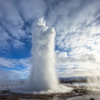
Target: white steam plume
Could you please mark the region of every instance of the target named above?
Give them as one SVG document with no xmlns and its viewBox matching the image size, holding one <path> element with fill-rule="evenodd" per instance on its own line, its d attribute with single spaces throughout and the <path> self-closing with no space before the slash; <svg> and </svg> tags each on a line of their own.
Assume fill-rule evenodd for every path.
<svg viewBox="0 0 100 100">
<path fill-rule="evenodd" d="M 25 90 L 24 92 L 22 91 L 20 92 L 24 93 L 32 93 L 36 92 L 40 93 L 43 92 L 41 93 L 62 92 L 68 92 L 72 90 L 72 88 L 68 88 L 64 86 L 60 85 L 59 84 L 56 73 L 55 67 L 56 63 L 55 58 L 54 46 L 55 40 L 54 42 L 55 38 L 55 32 L 54 28 L 50 28 L 46 27 L 46 23 L 45 23 L 43 18 L 41 18 L 33 25 L 32 30 L 33 28 L 32 32 L 32 36 L 33 40 L 32 42 L 33 46 L 32 44 L 32 49 L 31 51 L 33 56 L 34 56 L 32 60 L 32 66 L 30 76 L 28 81 L 25 86 L 21 87 L 21 90 Z M 20 91 L 19 89 L 19 91 L 17 90 L 19 93 Z"/>
<path fill-rule="evenodd" d="M 40 18 L 33 27 L 35 29 L 33 30 L 32 31 L 33 35 L 32 33 L 33 40 L 32 45 L 33 43 L 32 49 L 31 51 L 34 57 L 32 61 L 32 66 L 30 78 L 30 89 L 35 91 L 39 91 L 52 90 L 58 92 L 65 91 L 61 89 L 64 86 L 61 86 L 59 85 L 55 69 L 56 62 L 55 59 L 55 54 L 54 49 L 55 43 L 54 39 L 55 41 L 55 32 L 54 28 L 50 28 L 46 27 L 46 23 L 45 23 L 43 18 Z M 67 89 L 66 91 L 68 91 L 72 89 L 68 88 Z M 66 89 L 66 87 L 63 88 L 63 89 L 65 88 Z"/>
<path fill-rule="evenodd" d="M 34 30 L 32 30 L 33 36 L 32 35 L 33 39 L 33 41 L 32 45 L 33 43 L 32 49 L 31 51 L 34 56 L 33 60 L 32 61 L 32 65 L 31 74 L 30 79 L 31 77 L 31 81 L 30 83 L 32 87 L 30 88 L 37 91 L 43 90 L 54 89 L 56 89 L 58 86 L 58 81 L 55 71 L 55 57 L 54 48 L 55 30 L 53 28 L 49 28 L 45 26 L 45 23 L 42 17 L 36 24 L 34 28 Z"/>
</svg>

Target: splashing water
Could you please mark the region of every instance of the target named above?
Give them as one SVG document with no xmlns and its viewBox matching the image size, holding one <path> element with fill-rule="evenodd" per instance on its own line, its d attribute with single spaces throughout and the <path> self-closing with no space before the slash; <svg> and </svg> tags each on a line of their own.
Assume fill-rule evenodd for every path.
<svg viewBox="0 0 100 100">
<path fill-rule="evenodd" d="M 32 66 L 30 80 L 31 78 L 31 82 L 30 82 L 32 87 L 30 88 L 37 91 L 44 90 L 52 89 L 57 88 L 58 82 L 57 77 L 55 73 L 55 67 L 54 69 L 55 63 L 54 45 L 55 31 L 53 28 L 50 28 L 46 27 L 44 21 L 43 23 L 43 19 L 40 19 L 36 24 L 33 31 L 32 30 L 33 35 L 32 33 L 33 40 L 32 45 L 33 43 L 32 49 L 31 51 L 34 57 L 32 61 Z"/>
<path fill-rule="evenodd" d="M 34 55 L 32 62 L 32 66 L 30 78 L 31 82 L 30 83 L 31 89 L 37 91 L 45 90 L 49 90 L 50 89 L 55 91 L 56 89 L 58 92 L 58 88 L 60 87 L 58 83 L 58 80 L 56 75 L 55 66 L 56 65 L 55 56 L 54 48 L 55 44 L 54 45 L 55 41 L 54 42 L 55 38 L 55 32 L 54 28 L 50 28 L 46 27 L 46 23 L 45 23 L 43 18 L 39 19 L 33 27 L 34 27 L 34 30 L 32 30 L 32 39 L 33 37 L 32 45 L 33 43 L 32 50 L 31 50 L 33 57 Z"/>
<path fill-rule="evenodd" d="M 45 23 L 43 18 L 41 18 L 33 25 L 32 30 L 32 48 L 31 52 L 33 56 L 32 63 L 31 73 L 29 79 L 27 83 L 24 87 L 21 88 L 21 90 L 25 90 L 24 92 L 25 94 L 25 91 L 31 91 L 33 94 L 35 90 L 36 91 L 35 94 L 36 92 L 41 93 L 42 90 L 42 93 L 46 93 L 63 92 L 69 92 L 73 89 L 71 88 L 69 88 L 65 86 L 59 84 L 58 79 L 56 73 L 55 67 L 56 63 L 55 58 L 54 46 L 55 40 L 54 42 L 55 38 L 55 32 L 54 28 L 50 28 L 46 27 L 46 23 Z"/>
</svg>

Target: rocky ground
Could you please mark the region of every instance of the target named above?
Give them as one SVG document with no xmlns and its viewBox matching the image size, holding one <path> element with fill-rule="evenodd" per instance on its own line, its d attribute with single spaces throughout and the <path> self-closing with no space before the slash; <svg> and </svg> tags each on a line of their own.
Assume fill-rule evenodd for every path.
<svg viewBox="0 0 100 100">
<path fill-rule="evenodd" d="M 8 91 L 1 91 L 0 98 L 0 100 L 16 100 L 27 99 L 25 100 L 36 99 L 34 100 L 38 99 L 36 100 L 42 100 L 40 99 L 45 100 L 53 100 L 55 98 L 59 98 L 56 100 L 61 100 L 62 99 L 63 100 L 73 97 L 85 95 L 89 94 L 91 91 L 88 90 L 84 87 L 73 87 L 74 89 L 69 93 L 61 93 L 47 94 L 21 94 L 11 93 Z"/>
</svg>

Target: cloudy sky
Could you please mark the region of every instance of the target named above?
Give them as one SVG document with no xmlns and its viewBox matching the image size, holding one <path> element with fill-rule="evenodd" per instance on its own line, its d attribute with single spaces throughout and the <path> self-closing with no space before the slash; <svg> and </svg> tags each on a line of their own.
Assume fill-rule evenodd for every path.
<svg viewBox="0 0 100 100">
<path fill-rule="evenodd" d="M 98 76 L 100 71 L 100 0 L 0 0 L 0 78 L 26 78 L 28 77 L 31 65 L 31 59 L 32 55 L 31 54 L 32 40 L 31 27 L 38 18 L 44 17 L 45 20 L 48 27 L 52 27 L 54 28 L 56 32 L 55 43 L 55 51 L 57 64 L 56 67 L 58 77 L 80 76 L 89 76 L 94 75 Z"/>
</svg>

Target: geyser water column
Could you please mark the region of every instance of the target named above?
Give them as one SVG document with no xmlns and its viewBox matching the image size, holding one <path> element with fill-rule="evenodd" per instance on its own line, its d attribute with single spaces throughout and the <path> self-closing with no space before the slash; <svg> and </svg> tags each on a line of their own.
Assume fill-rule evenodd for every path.
<svg viewBox="0 0 100 100">
<path fill-rule="evenodd" d="M 46 27 L 46 25 L 42 17 L 41 19 L 39 19 L 33 27 L 32 34 L 32 41 L 33 39 L 32 43 L 32 45 L 33 43 L 31 52 L 33 56 L 32 62 L 31 77 L 30 75 L 31 82 L 30 82 L 32 87 L 31 88 L 32 90 L 39 91 L 43 90 L 56 89 L 58 86 L 58 81 L 55 70 L 55 59 L 54 46 L 55 32 L 54 28 L 50 28 Z"/>
<path fill-rule="evenodd" d="M 64 91 L 65 88 L 65 91 L 71 91 L 72 89 L 64 87 L 64 86 L 59 85 L 55 69 L 55 63 L 56 65 L 55 56 L 54 48 L 55 44 L 55 32 L 54 28 L 50 28 L 46 27 L 46 23 L 45 23 L 43 18 L 41 18 L 33 25 L 32 32 L 32 50 L 31 50 L 33 57 L 32 61 L 32 65 L 30 79 L 30 90 L 35 91 L 42 91 L 51 90 L 55 92 L 59 92 Z"/>
</svg>

